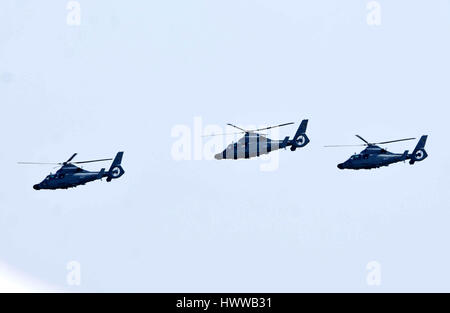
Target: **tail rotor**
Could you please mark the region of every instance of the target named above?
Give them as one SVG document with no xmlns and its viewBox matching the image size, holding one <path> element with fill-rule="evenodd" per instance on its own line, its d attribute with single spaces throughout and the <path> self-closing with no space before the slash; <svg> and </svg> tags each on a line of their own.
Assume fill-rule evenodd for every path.
<svg viewBox="0 0 450 313">
<path fill-rule="evenodd" d="M 410 162 L 408 162 L 412 165 L 416 162 L 418 162 L 423 161 L 426 157 L 427 159 L 428 155 L 425 149 L 424 149 L 426 144 L 427 138 L 429 136 L 425 135 L 423 136 L 422 136 L 411 155 L 409 155 L 410 159 Z"/>
<path fill-rule="evenodd" d="M 310 141 L 310 140 L 306 134 L 306 133 L 308 122 L 307 118 L 303 120 L 298 129 L 294 137 L 291 142 L 291 151 L 295 151 L 297 148 L 301 148 L 307 145 Z"/>
<path fill-rule="evenodd" d="M 113 179 L 117 179 L 124 175 L 125 172 L 121 165 L 122 160 L 124 152 L 119 152 L 116 156 L 108 172 L 107 181 L 107 182 L 111 182 Z"/>
</svg>

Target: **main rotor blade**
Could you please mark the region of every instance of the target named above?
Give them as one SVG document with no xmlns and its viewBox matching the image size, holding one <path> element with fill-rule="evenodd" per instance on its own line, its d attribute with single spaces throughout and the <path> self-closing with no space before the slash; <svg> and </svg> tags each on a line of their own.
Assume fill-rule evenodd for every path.
<svg viewBox="0 0 450 313">
<path fill-rule="evenodd" d="M 77 154 L 75 154 L 67 161 L 62 163 L 38 162 L 18 162 L 18 164 L 25 165 L 57 165 L 62 166 L 60 165 L 75 164 L 81 164 L 98 162 L 109 161 L 114 160 L 111 158 L 104 159 L 90 160 L 86 161 L 70 162 Z"/>
<path fill-rule="evenodd" d="M 355 147 L 368 146 L 365 144 L 358 144 L 356 145 L 327 145 L 323 147 Z"/>
<path fill-rule="evenodd" d="M 74 159 L 77 154 L 77 153 L 73 154 L 65 163 L 68 163 Z"/>
<path fill-rule="evenodd" d="M 359 135 L 356 135 L 356 138 L 357 136 L 360 140 L 364 141 L 368 146 L 370 143 Z"/>
<path fill-rule="evenodd" d="M 251 137 L 266 136 L 269 134 L 265 133 L 255 133 L 254 131 L 250 131 L 248 132 L 244 132 L 226 133 L 222 133 L 214 134 L 204 135 L 201 137 L 206 137 L 221 136 L 234 135 L 241 134 L 245 134 L 245 136 Z"/>
<path fill-rule="evenodd" d="M 107 158 L 109 159 L 104 159 L 92 160 L 86 161 L 70 162 L 73 164 L 81 164 L 92 163 L 97 162 L 110 161 L 114 159 L 111 158 Z"/>
<path fill-rule="evenodd" d="M 414 140 L 417 138 L 406 138 L 404 139 L 394 140 L 382 142 L 374 143 L 375 144 L 387 144 L 391 143 L 405 141 Z"/>
<path fill-rule="evenodd" d="M 243 131 L 239 132 L 231 133 L 222 133 L 214 134 L 204 135 L 201 137 L 209 137 L 218 136 L 233 135 L 246 133 Z"/>
<path fill-rule="evenodd" d="M 288 122 L 290 123 L 278 124 L 280 125 L 271 126 L 267 127 L 254 130 L 253 130 L 254 132 L 259 131 L 266 130 L 274 128 L 281 127 L 294 124 L 294 122 Z"/>
<path fill-rule="evenodd" d="M 18 164 L 25 165 L 62 165 L 62 163 L 50 163 L 34 162 L 17 162 Z"/>
<path fill-rule="evenodd" d="M 227 124 L 227 125 L 238 129 L 242 131 L 242 132 L 246 132 L 248 131 L 244 129 L 232 124 L 228 123 Z"/>
<path fill-rule="evenodd" d="M 227 123 L 227 125 L 238 129 L 242 131 L 240 132 L 232 133 L 228 133 L 214 134 L 201 136 L 204 137 L 217 136 L 230 135 L 234 135 L 244 133 L 252 133 L 279 127 L 281 127 L 294 124 L 293 122 L 289 122 L 289 123 L 280 124 L 278 125 L 261 128 L 253 130 L 246 130 L 242 128 L 237 126 L 230 123 Z"/>
</svg>

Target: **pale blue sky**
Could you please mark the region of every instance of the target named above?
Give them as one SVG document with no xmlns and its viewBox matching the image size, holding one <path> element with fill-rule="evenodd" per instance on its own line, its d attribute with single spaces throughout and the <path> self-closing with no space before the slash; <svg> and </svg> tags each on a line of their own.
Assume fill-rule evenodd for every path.
<svg viewBox="0 0 450 313">
<path fill-rule="evenodd" d="M 449 291 L 449 169 L 450 149 L 447 143 L 449 133 L 450 1 L 379 1 L 382 9 L 381 26 L 372 28 L 366 24 L 366 1 L 338 1 L 250 0 L 80 1 L 82 11 L 80 27 L 66 25 L 66 1 L 3 0 L 0 5 L 0 123 L 2 183 L 0 190 L 0 260 L 36 279 L 71 291 L 286 292 L 312 291 Z M 308 134 L 312 141 L 305 149 L 280 153 L 280 168 L 273 172 L 260 172 L 260 161 L 173 161 L 171 129 L 178 124 L 192 125 L 195 116 L 201 116 L 205 124 L 271 124 L 310 119 Z M 127 174 L 111 184 L 98 182 L 70 191 L 36 192 L 31 187 L 51 171 L 49 167 L 18 167 L 17 161 L 63 161 L 77 151 L 80 159 L 114 156 L 119 149 L 125 151 L 123 166 Z M 356 133 L 375 141 L 429 134 L 427 148 L 430 158 L 413 166 L 401 164 L 374 171 L 338 171 L 336 164 L 345 160 L 355 149 L 325 150 L 324 144 L 357 143 Z M 78 287 L 66 286 L 66 263 L 73 260 L 81 262 L 83 283 Z M 375 260 L 382 264 L 382 286 L 366 286 L 366 263 Z M 388 146 L 395 152 L 414 149 L 415 141 Z M 294 134 L 297 125 L 280 129 L 280 138 Z M 87 167 L 97 169 L 103 164 Z"/>
</svg>

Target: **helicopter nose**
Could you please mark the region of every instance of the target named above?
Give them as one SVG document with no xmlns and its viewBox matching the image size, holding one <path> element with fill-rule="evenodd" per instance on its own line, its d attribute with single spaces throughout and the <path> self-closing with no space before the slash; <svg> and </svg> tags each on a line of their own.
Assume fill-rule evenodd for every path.
<svg viewBox="0 0 450 313">
<path fill-rule="evenodd" d="M 338 164 L 337 167 L 342 170 L 343 168 L 344 170 L 344 166 L 341 162 L 341 164 Z"/>
<path fill-rule="evenodd" d="M 38 190 L 40 190 L 40 186 L 37 184 L 33 186 L 33 189 Z"/>
<path fill-rule="evenodd" d="M 219 153 L 215 155 L 215 159 L 218 160 L 222 160 L 223 158 L 222 153 Z"/>
</svg>

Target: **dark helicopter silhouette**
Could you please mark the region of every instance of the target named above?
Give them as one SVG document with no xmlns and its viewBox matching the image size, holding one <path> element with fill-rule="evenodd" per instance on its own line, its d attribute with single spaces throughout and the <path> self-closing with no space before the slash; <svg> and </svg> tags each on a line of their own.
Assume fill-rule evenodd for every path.
<svg viewBox="0 0 450 313">
<path fill-rule="evenodd" d="M 416 162 L 423 161 L 428 155 L 424 148 L 427 140 L 427 134 L 421 137 L 412 154 L 411 155 L 407 149 L 403 154 L 393 153 L 386 150 L 378 146 L 378 144 L 385 144 L 409 140 L 413 140 L 416 138 L 410 138 L 374 143 L 370 143 L 357 134 L 356 136 L 364 142 L 364 144 L 358 145 L 339 145 L 325 146 L 328 147 L 364 146 L 368 147 L 358 154 L 355 154 L 346 161 L 337 165 L 338 169 L 351 169 L 355 170 L 364 169 L 372 169 L 390 165 L 391 164 L 403 161 L 410 160 L 409 162 L 412 166 Z"/>
<path fill-rule="evenodd" d="M 101 179 L 106 177 L 106 181 L 110 182 L 114 179 L 120 178 L 125 172 L 122 167 L 121 164 L 123 156 L 123 152 L 119 152 L 116 156 L 109 170 L 107 171 L 103 168 L 98 172 L 93 172 L 85 170 L 75 165 L 76 164 L 81 164 L 106 161 L 109 161 L 113 159 L 104 159 L 75 162 L 71 162 L 77 154 L 76 153 L 64 163 L 46 163 L 24 162 L 19 162 L 19 164 L 36 164 L 61 165 L 61 168 L 54 174 L 49 175 L 40 183 L 33 186 L 34 190 L 39 190 L 43 189 L 50 190 L 74 188 L 80 185 L 85 185 L 86 183 Z"/>
<path fill-rule="evenodd" d="M 295 123 L 288 123 L 252 130 L 246 130 L 231 124 L 226 124 L 240 130 L 238 133 L 244 133 L 244 136 L 236 142 L 231 144 L 223 151 L 215 155 L 215 159 L 219 160 L 228 159 L 247 159 L 260 156 L 282 148 L 290 147 L 290 151 L 294 151 L 298 148 L 301 148 L 307 145 L 311 141 L 305 133 L 308 125 L 308 120 L 304 119 L 301 123 L 294 137 L 290 140 L 288 135 L 284 140 L 273 140 L 264 136 L 256 132 L 260 131 L 290 125 Z"/>
</svg>

